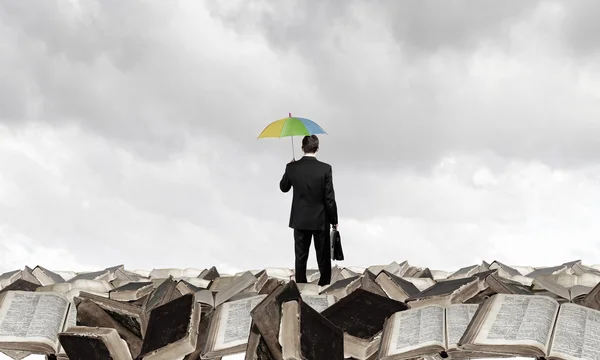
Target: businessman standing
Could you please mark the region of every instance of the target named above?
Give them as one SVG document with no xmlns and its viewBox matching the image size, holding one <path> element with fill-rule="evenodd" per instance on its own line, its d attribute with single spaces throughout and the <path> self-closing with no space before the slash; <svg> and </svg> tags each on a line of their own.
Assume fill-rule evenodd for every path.
<svg viewBox="0 0 600 360">
<path fill-rule="evenodd" d="M 332 177 L 332 167 L 328 164 L 317 160 L 315 155 L 319 148 L 319 138 L 315 135 L 303 137 L 302 144 L 303 157 L 297 161 L 293 161 L 287 164 L 284 174 L 280 182 L 280 188 L 282 192 L 287 192 L 294 187 L 289 226 L 294 229 L 295 253 L 295 282 L 300 283 L 307 283 L 306 270 L 312 237 L 314 240 L 314 245 L 320 276 L 318 285 L 322 286 L 330 284 L 331 274 L 330 240 L 329 231 L 330 225 L 337 229 L 338 223 L 338 216 Z"/>
</svg>

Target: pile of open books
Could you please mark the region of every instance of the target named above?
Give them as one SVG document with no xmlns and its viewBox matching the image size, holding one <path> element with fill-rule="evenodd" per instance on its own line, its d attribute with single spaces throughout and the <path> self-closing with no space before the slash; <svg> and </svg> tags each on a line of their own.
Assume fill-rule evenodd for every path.
<svg viewBox="0 0 600 360">
<path fill-rule="evenodd" d="M 110 267 L 100 271 L 81 273 L 52 271 L 40 266 L 0 274 L 0 358 L 26 359 L 117 360 L 276 359 L 336 360 L 347 359 L 465 359 L 522 357 L 571 360 L 576 359 L 600 360 L 600 267 L 583 265 L 580 260 L 543 268 L 508 266 L 497 261 L 473 265 L 453 272 L 437 271 L 410 265 L 406 261 L 365 268 L 333 266 L 331 285 L 318 287 L 319 272 L 309 270 L 309 284 L 296 284 L 291 269 L 272 268 L 229 275 L 219 273 L 215 267 L 203 270 L 185 269 L 126 270 L 123 266 Z"/>
</svg>

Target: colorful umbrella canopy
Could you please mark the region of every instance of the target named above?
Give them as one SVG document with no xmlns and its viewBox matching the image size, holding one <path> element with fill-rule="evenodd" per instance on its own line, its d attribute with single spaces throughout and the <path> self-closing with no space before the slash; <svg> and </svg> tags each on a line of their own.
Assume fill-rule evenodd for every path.
<svg viewBox="0 0 600 360">
<path fill-rule="evenodd" d="M 305 118 L 293 117 L 289 113 L 289 117 L 274 121 L 266 127 L 258 137 L 259 138 L 279 138 L 289 136 L 304 136 L 316 134 L 327 134 L 321 127 L 311 120 Z"/>
<path fill-rule="evenodd" d="M 271 138 L 292 137 L 292 148 L 294 154 L 293 140 L 293 136 L 307 136 L 315 134 L 327 134 L 320 126 L 313 121 L 305 118 L 296 117 L 292 117 L 290 112 L 288 117 L 274 121 L 265 128 L 258 137 L 258 139 L 263 138 Z"/>
</svg>

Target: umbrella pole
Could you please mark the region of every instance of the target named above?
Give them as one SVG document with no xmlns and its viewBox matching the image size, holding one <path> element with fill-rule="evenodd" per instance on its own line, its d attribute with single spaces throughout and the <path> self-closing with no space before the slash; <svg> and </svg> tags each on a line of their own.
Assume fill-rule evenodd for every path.
<svg viewBox="0 0 600 360">
<path fill-rule="evenodd" d="M 295 160 L 295 154 L 293 140 L 293 136 L 291 136 L 292 144 L 293 156 L 293 160 Z"/>
</svg>

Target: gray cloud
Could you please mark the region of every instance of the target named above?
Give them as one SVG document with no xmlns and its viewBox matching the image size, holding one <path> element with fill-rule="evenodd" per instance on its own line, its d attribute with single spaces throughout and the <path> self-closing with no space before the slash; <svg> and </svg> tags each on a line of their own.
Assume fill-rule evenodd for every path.
<svg viewBox="0 0 600 360">
<path fill-rule="evenodd" d="M 460 51 L 473 51 L 486 42 L 506 42 L 508 29 L 519 19 L 530 16 L 538 5 L 539 1 L 529 1 L 525 2 L 513 0 L 498 2 L 492 0 L 474 1 L 455 0 L 440 2 L 427 0 L 406 2 L 380 1 L 378 4 L 387 18 L 393 31 L 394 37 L 409 51 L 432 53 L 446 49 L 454 49 Z"/>
<path fill-rule="evenodd" d="M 574 51 L 575 54 L 586 57 L 595 57 L 600 49 L 600 25 L 596 16 L 600 11 L 600 5 L 597 1 L 589 0 L 582 0 L 584 1 L 569 2 L 567 7 L 564 3 L 560 3 L 563 7 L 565 13 L 562 19 L 562 39 L 567 48 Z"/>
<path fill-rule="evenodd" d="M 557 166 L 570 166 L 595 161 L 598 153 L 594 123 L 595 97 L 573 78 L 596 77 L 593 66 L 577 69 L 577 60 L 546 46 L 556 40 L 537 31 L 539 18 L 550 19 L 558 31 L 568 24 L 563 33 L 567 43 L 577 47 L 576 38 L 586 37 L 571 19 L 591 9 L 562 2 L 563 20 L 536 2 L 447 2 L 435 6 L 430 2 L 379 2 L 368 5 L 359 2 L 277 3 L 211 3 L 210 14 L 191 3 L 84 2 L 75 7 L 67 0 L 36 4 L 6 3 L 0 7 L 5 48 L 0 61 L 8 70 L 1 85 L 0 121 L 22 124 L 27 120 L 62 124 L 75 123 L 121 143 L 146 157 L 167 162 L 170 153 L 183 151 L 190 134 L 228 138 L 240 144 L 240 149 L 257 155 L 269 152 L 272 146 L 254 138 L 266 124 L 290 112 L 315 119 L 331 134 L 323 139 L 323 155 L 345 169 L 407 166 L 426 170 L 448 151 L 491 151 L 510 158 L 539 159 Z M 237 30 L 241 38 L 233 40 L 214 18 Z M 248 40 L 260 44 L 261 35 L 273 49 L 258 45 L 251 50 Z M 539 52 L 529 52 L 529 43 L 540 43 Z M 206 51 L 220 42 L 220 50 Z M 239 39 L 244 45 L 232 45 Z"/>
<path fill-rule="evenodd" d="M 370 168 L 405 166 L 426 170 L 446 152 L 489 150 L 510 158 L 540 158 L 557 166 L 568 166 L 579 161 L 595 161 L 598 148 L 592 135 L 596 125 L 586 120 L 593 115 L 594 97 L 584 94 L 571 79 L 583 75 L 571 67 L 575 60 L 562 56 L 550 58 L 527 52 L 528 47 L 518 42 L 526 33 L 534 41 L 551 41 L 536 31 L 534 17 L 545 15 L 537 3 L 444 2 L 443 9 L 426 2 L 413 3 L 379 2 L 368 6 L 359 2 L 274 3 L 243 3 L 227 8 L 213 5 L 209 14 L 191 3 L 85 2 L 78 8 L 63 0 L 32 7 L 19 3 L 2 4 L 0 14 L 6 29 L 2 35 L 8 48 L 0 60 L 12 69 L 1 86 L 0 119 L 23 124 L 23 118 L 59 124 L 75 123 L 117 141 L 147 157 L 166 162 L 170 153 L 183 151 L 189 134 L 229 138 L 239 143 L 244 150 L 259 155 L 271 146 L 254 140 L 265 125 L 289 112 L 315 119 L 330 133 L 323 145 L 323 154 L 340 166 Z M 256 34 L 263 36 L 273 48 L 234 45 L 227 29 L 220 28 L 211 15 L 234 27 L 241 35 L 240 41 L 257 41 Z M 564 117 L 571 119 L 568 127 L 551 129 L 550 124 L 565 124 Z M 573 106 L 590 109 L 573 114 Z M 206 51 L 221 41 L 221 50 Z M 477 66 L 488 66 L 490 71 L 478 72 Z M 544 104 L 531 100 L 534 93 Z M 490 48 L 489 56 L 480 49 Z"/>
<path fill-rule="evenodd" d="M 322 107 L 317 114 L 335 125 L 332 146 L 341 148 L 363 167 L 371 164 L 400 166 L 405 165 L 428 166 L 448 151 L 474 151 L 491 150 L 503 156 L 528 159 L 540 158 L 557 166 L 569 166 L 596 160 L 597 142 L 588 137 L 596 127 L 587 120 L 596 110 L 572 112 L 574 107 L 593 107 L 594 100 L 582 93 L 573 79 L 583 75 L 576 68 L 579 60 L 564 54 L 555 54 L 549 45 L 556 39 L 544 37 L 544 21 L 555 21 L 552 26 L 560 31 L 562 24 L 559 17 L 545 19 L 556 15 L 537 2 L 450 2 L 435 5 L 431 2 L 383 2 L 367 5 L 354 2 L 284 3 L 259 2 L 262 6 L 214 7 L 211 13 L 241 34 L 260 33 L 282 54 L 291 53 L 302 58 L 313 70 L 311 80 L 320 85 L 316 88 L 322 99 Z M 567 14 L 574 12 L 564 1 L 561 6 Z M 539 44 L 537 53 L 529 51 L 531 44 Z M 344 163 L 344 158 L 336 151 L 335 161 Z M 372 151 L 357 150 L 361 145 L 369 147 Z M 476 70 L 478 66 L 488 66 L 486 72 Z"/>
<path fill-rule="evenodd" d="M 529 236 L 536 241 L 575 234 L 581 238 L 572 249 L 573 258 L 585 253 L 596 227 L 592 214 L 597 211 L 598 116 L 599 77 L 592 3 L 492 2 L 389 2 L 326 1 L 318 2 L 211 2 L 207 10 L 201 2 L 77 1 L 0 2 L 0 130 L 2 135 L 0 189 L 0 232 L 16 242 L 10 253 L 24 256 L 53 249 L 57 258 L 68 258 L 91 264 L 126 263 L 136 267 L 204 266 L 234 260 L 239 267 L 289 265 L 293 259 L 288 221 L 290 194 L 281 194 L 277 185 L 287 162 L 291 159 L 290 139 L 255 139 L 267 124 L 290 113 L 314 119 L 325 128 L 319 158 L 332 164 L 349 258 L 367 263 L 409 259 L 460 266 L 479 257 L 522 260 L 508 251 Z M 474 249 L 468 254 L 459 254 L 450 262 L 443 257 L 458 245 Z M 373 242 L 382 246 L 365 253 L 360 247 Z M 559 259 L 548 250 L 538 256 Z M 88 257 L 93 243 L 94 259 Z"/>
<path fill-rule="evenodd" d="M 107 262 L 127 263 L 131 267 L 169 267 L 184 263 L 199 267 L 231 261 L 232 251 L 248 254 L 248 258 L 237 258 L 234 266 L 252 266 L 258 252 L 266 255 L 284 251 L 286 243 L 274 244 L 267 249 L 255 247 L 260 243 L 272 241 L 272 236 L 287 230 L 285 225 L 274 232 L 266 231 L 274 222 L 283 223 L 285 214 L 263 218 L 261 212 L 244 208 L 247 199 L 252 197 L 256 203 L 256 194 L 249 185 L 244 196 L 236 196 L 241 188 L 239 180 L 234 184 L 237 192 L 233 193 L 220 180 L 218 159 L 207 160 L 215 155 L 211 146 L 195 146 L 195 152 L 173 158 L 167 163 L 147 161 L 122 149 L 115 149 L 97 136 L 74 131 L 57 130 L 53 135 L 51 129 L 45 126 L 37 129 L 38 137 L 29 127 L 21 138 L 5 145 L 1 159 L 4 164 L 2 188 L 9 191 L 1 193 L 0 218 L 7 229 L 24 239 L 28 249 L 35 249 L 38 242 L 46 248 L 66 249 L 82 263 L 100 267 Z M 24 241 L 9 241 L 12 237 L 4 236 L 7 245 L 18 245 Z M 279 262 L 282 258 L 272 256 L 271 264 Z M 220 150 L 227 150 L 227 144 L 221 144 Z M 196 157 L 202 157 L 208 161 L 198 161 Z"/>
<path fill-rule="evenodd" d="M 273 154 L 254 159 L 254 155 L 240 153 L 234 142 L 204 139 L 167 162 L 157 162 L 137 156 L 92 133 L 44 126 L 27 126 L 20 130 L 1 130 L 0 160 L 4 165 L 0 181 L 0 234 L 4 239 L 0 269 L 40 263 L 55 269 L 84 264 L 86 268 L 99 268 L 109 263 L 125 263 L 130 268 L 232 266 L 238 269 L 292 265 L 293 259 L 291 230 L 287 228 L 290 194 L 281 194 L 276 186 L 282 171 L 272 164 Z M 349 265 L 366 265 L 407 259 L 413 264 L 452 269 L 485 259 L 521 264 L 559 262 L 567 252 L 573 257 L 592 256 L 598 226 L 594 216 L 598 209 L 597 166 L 588 168 L 585 172 L 556 170 L 538 162 L 515 162 L 484 154 L 456 154 L 437 164 L 429 175 L 396 171 L 383 178 L 377 174 L 336 171 L 334 178 Z M 563 253 L 554 250 L 567 237 L 571 248 Z M 239 161 L 239 168 L 228 164 Z M 539 242 L 549 245 L 540 250 Z"/>
<path fill-rule="evenodd" d="M 421 52 L 430 53 L 447 48 L 463 51 L 469 51 L 478 47 L 482 42 L 502 40 L 511 24 L 517 19 L 531 14 L 540 2 L 536 1 L 523 2 L 514 0 L 502 2 L 487 0 L 472 2 L 460 0 L 453 0 L 441 2 L 427 0 L 423 1 L 377 1 L 366 3 L 338 0 L 315 2 L 289 1 L 284 3 L 263 0 L 250 3 L 242 3 L 234 7 L 226 2 L 211 3 L 211 9 L 213 14 L 241 33 L 251 31 L 260 31 L 275 46 L 284 50 L 298 49 L 299 53 L 309 59 L 327 49 L 337 50 L 336 41 L 340 35 L 336 30 L 345 26 L 349 28 L 361 27 L 365 21 L 385 23 L 383 29 L 390 31 L 401 46 L 406 47 L 407 52 Z"/>
</svg>

